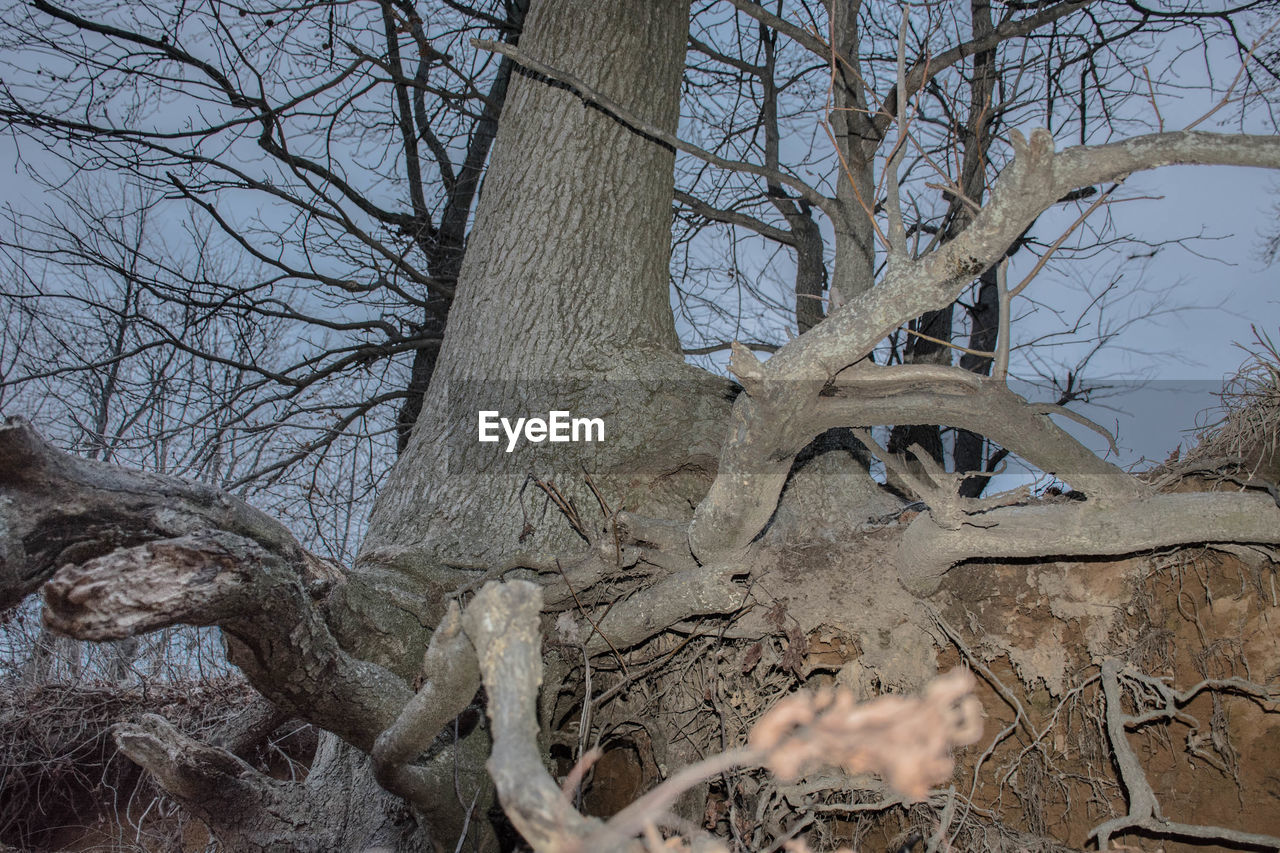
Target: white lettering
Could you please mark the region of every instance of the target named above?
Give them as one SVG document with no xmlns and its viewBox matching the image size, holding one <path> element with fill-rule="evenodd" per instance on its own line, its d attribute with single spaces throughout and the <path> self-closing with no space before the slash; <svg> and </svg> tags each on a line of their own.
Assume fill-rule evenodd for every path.
<svg viewBox="0 0 1280 853">
<path fill-rule="evenodd" d="M 513 451 L 522 428 L 526 419 L 522 417 L 517 419 L 513 429 L 510 422 L 505 416 L 501 421 L 503 428 L 507 435 L 508 441 L 506 452 L 509 453 Z"/>
<path fill-rule="evenodd" d="M 478 414 L 478 429 L 480 442 L 498 442 L 499 438 L 496 432 L 498 424 L 495 420 L 499 414 L 497 411 L 480 411 Z"/>
<path fill-rule="evenodd" d="M 563 410 L 550 411 L 547 418 L 537 417 L 520 417 L 513 420 L 502 416 L 496 410 L 483 410 L 477 412 L 478 440 L 485 443 L 496 443 L 500 441 L 499 426 L 506 437 L 506 453 L 514 451 L 522 435 L 527 442 L 534 443 L 549 441 L 554 443 L 575 442 L 604 442 L 605 427 L 603 418 L 573 418 L 570 412 Z"/>
<path fill-rule="evenodd" d="M 604 422 L 602 418 L 574 418 L 572 422 L 572 442 L 584 441 L 589 442 L 595 441 L 604 442 Z M 586 437 L 579 439 L 579 427 L 583 429 Z M 597 437 L 592 438 L 592 429 L 595 429 Z"/>
<path fill-rule="evenodd" d="M 567 442 L 570 440 L 569 429 L 570 424 L 569 419 L 569 411 L 554 410 L 549 413 L 549 441 L 556 443 Z"/>
</svg>

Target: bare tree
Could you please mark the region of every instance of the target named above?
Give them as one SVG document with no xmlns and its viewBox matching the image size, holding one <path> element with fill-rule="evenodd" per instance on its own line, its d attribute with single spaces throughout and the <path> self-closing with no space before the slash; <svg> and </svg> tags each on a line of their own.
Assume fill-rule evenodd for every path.
<svg viewBox="0 0 1280 853">
<path fill-rule="evenodd" d="M 235 850 L 498 846 L 485 820 L 491 798 L 534 850 L 646 849 L 669 807 L 684 818 L 704 818 L 711 778 L 732 789 L 731 769 L 767 763 L 783 783 L 798 770 L 740 752 L 691 772 L 605 823 L 576 809 L 572 793 L 601 737 L 645 745 L 645 758 L 665 777 L 702 748 L 687 732 L 742 705 L 711 683 L 688 689 L 697 666 L 744 643 L 726 672 L 750 673 L 769 647 L 779 671 L 804 679 L 807 638 L 834 624 L 862 651 L 850 676 L 863 688 L 918 689 L 937 671 L 939 645 L 965 658 L 1017 713 L 1009 729 L 1032 752 L 1045 735 L 938 608 L 976 606 L 987 591 L 966 581 L 994 560 L 1036 565 L 1042 584 L 1068 583 L 1061 558 L 1129 555 L 1178 545 L 1273 546 L 1280 540 L 1275 496 L 1259 481 L 1231 491 L 1165 493 L 1095 456 L 1051 419 L 1063 409 L 1027 401 L 1008 387 L 1008 332 L 991 344 L 989 374 L 944 363 L 875 364 L 869 357 L 895 329 L 948 307 L 1011 253 L 1046 209 L 1135 172 L 1184 163 L 1280 168 L 1277 137 L 1167 130 L 1057 150 L 1051 131 L 1007 132 L 1007 150 L 981 119 L 997 83 L 982 70 L 962 84 L 977 115 L 941 123 L 944 140 L 969 139 L 950 159 L 936 159 L 917 104 L 947 69 L 1072 19 L 1064 44 L 1109 46 L 1113 34 L 1166 16 L 1141 8 L 1073 3 L 1008 7 L 997 23 L 981 5 L 959 41 L 940 52 L 929 46 L 948 7 L 929 7 L 918 57 L 909 62 L 910 8 L 805 5 L 812 28 L 745 0 L 729 3 L 764 39 L 750 73 L 766 94 L 761 157 L 729 156 L 677 135 L 691 12 L 689 2 L 560 0 L 531 4 L 519 41 L 478 40 L 512 71 L 484 186 L 450 300 L 448 324 L 411 436 L 380 492 L 357 558 L 343 567 L 310 553 L 280 521 L 221 490 L 57 452 L 20 419 L 0 428 L 5 603 L 42 587 L 49 626 L 83 639 L 120 639 L 175 624 L 219 625 L 232 660 L 272 704 L 328 732 L 305 783 L 281 783 L 154 717 L 116 729 L 116 742 Z M 754 181 L 758 208 L 779 219 L 770 239 L 809 253 L 815 210 L 826 215 L 837 252 L 828 280 L 844 303 L 820 317 L 806 308 L 821 288 L 812 254 L 789 302 L 803 331 L 763 362 L 735 342 L 729 366 L 737 384 L 686 364 L 668 299 L 671 214 L 677 163 Z M 322 230 L 293 251 L 337 251 L 354 244 L 382 279 L 361 290 L 370 305 L 409 282 L 441 288 L 391 242 L 364 241 L 354 223 L 386 213 L 362 208 L 337 170 L 280 146 L 277 105 L 199 56 L 192 31 L 143 36 L 39 1 L 35 9 L 84 33 L 164 57 L 262 132 L 262 144 L 311 193 L 303 221 Z M 1212 678 L 1181 691 L 1122 665 L 1123 649 L 1098 646 L 1096 673 L 1065 695 L 1096 685 L 1128 812 L 1095 828 L 1098 843 L 1130 830 L 1234 844 L 1279 845 L 1276 838 L 1243 829 L 1167 821 L 1124 732 L 1144 721 L 1178 719 L 1181 706 L 1206 691 L 1275 699 L 1267 685 Z M 1034 499 L 1023 490 L 978 498 L 923 450 L 909 467 L 879 447 L 868 428 L 935 423 L 975 433 L 1068 483 L 1084 500 Z M 772 95 L 784 39 L 832 81 L 832 186 L 821 190 L 784 165 Z M 385 54 L 348 45 L 349 65 L 384 70 L 393 94 L 391 137 L 428 142 L 412 122 L 414 93 L 432 91 L 395 60 L 403 36 L 429 70 L 448 52 L 421 38 L 411 10 L 381 7 Z M 807 791 L 863 786 L 865 811 L 886 811 L 921 797 L 937 810 L 937 849 L 952 818 L 930 790 L 951 768 L 905 781 L 888 765 L 833 751 L 813 733 L 799 738 L 844 770 Z M 491 408 L 511 417 L 560 409 L 604 419 L 607 439 L 597 447 L 478 442 L 477 412 Z M 158 130 L 145 138 L 16 105 L 9 121 L 80 144 L 137 146 L 139 168 L 172 155 Z M 912 492 L 913 505 L 890 494 L 859 464 L 828 471 L 798 464 L 815 437 L 847 428 Z M 907 160 L 940 174 L 935 223 L 906 213 L 924 203 L 901 178 Z M 260 261 L 320 287 L 358 280 L 303 270 L 283 253 Z M 746 214 L 683 194 L 681 205 L 736 226 Z M 836 699 L 785 705 L 818 732 Z M 234 166 L 234 145 L 215 168 L 266 194 L 273 186 Z M 181 176 L 174 191 L 208 212 L 201 177 Z M 935 746 L 940 755 L 974 735 L 962 719 Z M 738 848 L 775 844 L 728 823 Z M 423 239 L 423 221 L 382 219 L 410 232 L 402 247 Z M 569 769 L 564 790 L 545 766 L 556 750 Z M 1121 612 L 1131 590 L 1110 588 L 1102 605 Z M 1150 690 L 1125 711 L 1119 685 Z M 1010 319 L 997 277 L 997 330 Z M 344 91 L 348 77 L 336 71 L 317 84 Z M 851 775 L 880 770 L 895 789 Z M 691 849 L 717 849 L 718 840 L 690 836 Z M 952 712 L 966 692 L 941 689 Z M 231 27 L 212 16 L 208 34 Z"/>
<path fill-rule="evenodd" d="M 86 163 L 127 177 L 148 191 L 184 200 L 255 268 L 256 281 L 221 280 L 208 269 L 197 290 L 175 287 L 163 258 L 152 258 L 149 280 L 138 282 L 159 298 L 209 311 L 232 312 L 311 327 L 301 335 L 294 361 L 269 372 L 245 362 L 240 368 L 283 402 L 407 354 L 413 359 L 399 393 L 339 406 L 344 429 L 375 407 L 399 403 L 399 443 L 404 443 L 426 387 L 450 302 L 476 194 L 512 66 L 468 49 L 469 34 L 517 37 L 525 3 L 513 0 L 485 10 L 455 3 L 424 21 L 409 3 L 304 5 L 260 11 L 218 5 L 196 9 L 129 9 L 14 5 L 8 12 L 7 45 L 46 66 L 32 76 L 21 63 L 5 94 L 4 120 L 39 145 L 37 161 L 64 158 L 77 170 Z M 290 464 L 324 446 L 323 434 Z M 35 179 L 47 170 L 33 162 Z"/>
</svg>

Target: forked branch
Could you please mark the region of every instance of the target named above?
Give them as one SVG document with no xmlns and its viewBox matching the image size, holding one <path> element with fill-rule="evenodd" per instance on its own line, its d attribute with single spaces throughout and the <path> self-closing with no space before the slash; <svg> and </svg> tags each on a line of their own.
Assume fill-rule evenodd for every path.
<svg viewBox="0 0 1280 853">
<path fill-rule="evenodd" d="M 1154 134 L 1105 145 L 1075 147 L 1056 154 L 1050 133 L 1037 129 L 1029 140 L 1014 132 L 1015 158 L 996 182 L 990 200 L 957 237 L 919 259 L 889 265 L 883 280 L 833 312 L 826 320 L 780 349 L 767 363 L 761 364 L 744 348 L 736 348 L 730 366 L 747 390 L 735 403 L 731 430 L 722 451 L 716 480 L 697 509 L 689 534 L 693 551 L 703 562 L 740 550 L 760 532 L 771 517 L 793 459 L 813 435 L 812 402 L 848 368 L 866 358 L 880 341 L 907 320 L 949 305 L 975 277 L 1003 258 L 1009 246 L 1048 208 L 1072 190 L 1144 170 L 1172 164 L 1213 164 L 1280 168 L 1280 137 L 1183 132 Z M 1095 493 L 1118 497 L 1137 496 L 1143 490 L 1106 463 L 1086 461 L 1077 442 L 1068 443 L 1076 476 L 1096 477 Z M 999 419 L 988 415 L 974 426 L 955 424 L 998 440 Z M 915 421 L 899 413 L 877 422 L 843 424 L 869 426 L 884 423 L 939 423 L 937 416 Z M 1031 452 L 1050 450 L 1040 441 L 1023 444 Z M 1018 453 L 1018 446 L 999 442 Z M 920 399 L 933 397 L 926 388 Z"/>
</svg>

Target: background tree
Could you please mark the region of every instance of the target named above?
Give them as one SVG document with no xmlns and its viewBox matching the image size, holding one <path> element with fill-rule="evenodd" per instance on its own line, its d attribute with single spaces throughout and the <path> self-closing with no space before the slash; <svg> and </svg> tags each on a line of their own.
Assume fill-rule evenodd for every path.
<svg viewBox="0 0 1280 853">
<path fill-rule="evenodd" d="M 117 730 L 119 745 L 236 849 L 452 845 L 469 834 L 492 847 L 483 820 L 491 780 L 507 818 L 534 849 L 602 849 L 601 831 L 628 838 L 645 827 L 632 810 L 604 828 L 580 814 L 543 767 L 539 740 L 570 765 L 597 742 L 626 744 L 661 775 L 702 748 L 687 732 L 726 715 L 721 693 L 675 689 L 716 637 L 743 642 L 739 675 L 751 673 L 767 641 L 781 672 L 803 681 L 808 638 L 833 625 L 863 652 L 847 675 L 861 690 L 917 688 L 937 670 L 935 645 L 948 645 L 984 669 L 937 609 L 976 605 L 964 561 L 1118 555 L 1189 543 L 1275 544 L 1274 500 L 1263 492 L 1164 494 L 1093 455 L 1049 419 L 1058 409 L 1025 401 L 1007 388 L 1009 336 L 991 343 L 991 379 L 945 364 L 874 364 L 868 357 L 901 325 L 948 308 L 1021 243 L 1042 212 L 1083 189 L 1173 162 L 1280 167 L 1276 138 L 1172 131 L 1056 152 L 1049 132 L 1011 133 L 1001 158 L 984 117 L 998 85 L 990 57 L 1078 13 L 1095 38 L 1091 3 L 1008 9 L 996 24 L 978 7 L 965 39 L 940 52 L 928 47 L 941 28 L 912 43 L 910 10 L 844 5 L 798 7 L 812 30 L 747 1 L 730 4 L 753 21 L 764 62 L 717 53 L 764 94 L 762 158 L 728 157 L 677 136 L 689 3 L 548 1 L 530 8 L 519 42 L 483 41 L 515 70 L 456 287 L 413 271 L 425 226 L 358 199 L 341 170 L 282 144 L 280 118 L 304 92 L 353 92 L 349 70 L 281 99 L 254 89 L 192 52 L 197 31 L 145 35 L 38 2 L 36 10 L 125 51 L 148 50 L 217 96 L 217 126 L 261 133 L 256 142 L 291 174 L 300 224 L 321 234 L 294 251 L 347 251 L 385 279 L 360 287 L 363 309 L 412 282 L 451 298 L 448 327 L 413 434 L 382 489 L 357 559 L 342 569 L 310 553 L 277 521 L 222 493 L 63 456 L 14 420 L 1 432 L 0 483 L 23 500 L 5 505 L 7 599 L 44 587 L 49 625 L 87 639 L 118 638 L 177 623 L 218 624 L 232 660 L 274 705 L 327 731 L 305 784 L 281 784 L 154 718 Z M 666 293 L 676 154 L 755 183 L 755 203 L 780 225 L 682 190 L 681 202 L 700 216 L 751 226 L 802 254 L 790 303 L 804 332 L 762 363 L 738 345 L 729 365 L 738 387 L 684 363 Z M 840 476 L 805 476 L 804 449 L 830 430 L 924 423 L 972 431 L 1066 480 L 1086 501 L 1032 501 L 1024 491 L 977 500 L 924 452 L 905 467 L 863 430 L 855 434 L 929 510 L 917 516 L 847 459 Z M 1106 660 L 1082 684 L 1053 683 L 1056 694 L 1095 687 L 1129 810 L 1095 829 L 1099 845 L 1126 829 L 1267 845 L 1275 840 L 1227 828 L 1166 823 L 1124 731 L 1147 716 L 1126 716 L 1119 693 L 1160 684 L 1122 665 L 1122 648 L 1087 649 Z M 776 50 L 789 39 L 832 87 L 830 187 L 816 188 L 781 163 Z M 473 441 L 477 408 L 536 413 L 551 406 L 605 416 L 611 440 L 594 456 L 523 449 L 506 455 Z M 10 123 L 145 166 L 171 167 L 173 131 L 127 132 L 14 103 Z M 425 84 L 356 45 L 346 69 L 385 71 L 404 155 L 429 136 L 406 120 Z M 388 58 L 412 40 L 427 77 L 442 51 L 408 10 L 380 9 Z M 972 56 L 977 70 L 961 81 L 971 113 L 939 122 L 938 141 L 920 104 L 937 88 L 950 109 L 944 74 Z M 824 213 L 837 252 L 829 281 L 844 303 L 822 319 L 808 309 L 819 293 L 814 210 Z M 269 254 L 238 242 L 279 274 L 345 291 L 358 275 L 321 273 L 286 252 Z M 368 318 L 388 342 L 325 354 L 308 378 L 411 345 Z M 274 184 L 243 174 L 234 143 L 220 162 L 188 149 L 178 158 L 275 197 Z M 1204 690 L 1268 695 L 1267 687 L 1240 680 L 1169 693 L 1157 720 Z M 168 178 L 177 193 L 220 223 L 231 221 L 204 200 L 204 173 Z M 908 180 L 908 158 L 943 184 L 931 220 Z M 777 787 L 746 793 L 722 778 L 721 803 L 764 813 Z M 902 802 L 874 783 L 843 776 L 827 785 L 872 792 L 867 811 L 890 811 Z M 368 237 L 367 220 L 411 231 L 402 243 Z M 703 817 L 709 782 L 675 807 L 687 816 Z M 1030 751 L 1043 739 L 1021 711 L 1014 729 Z M 483 682 L 489 726 L 478 726 L 472 700 Z M 1111 589 L 1102 600 L 1118 611 L 1129 590 Z M 1128 6 L 1101 31 L 1124 32 Z M 232 28 L 213 14 L 205 34 Z M 964 138 L 954 158 L 932 156 Z M 824 499 L 838 488 L 841 516 Z M 305 320 L 335 327 L 319 310 Z M 196 86 L 183 75 L 160 85 Z"/>
<path fill-rule="evenodd" d="M 269 398 L 287 403 L 326 383 L 339 385 L 401 353 L 414 355 L 399 395 L 356 400 L 338 408 L 340 432 L 377 406 L 399 404 L 397 441 L 402 445 L 419 405 L 443 327 L 479 181 L 505 93 L 511 65 L 467 49 L 457 64 L 447 55 L 474 33 L 514 38 L 526 5 L 517 1 L 479 10 L 455 3 L 429 15 L 430 34 L 413 6 L 389 3 L 285 6 L 262 12 L 239 7 L 97 9 L 17 4 L 9 9 L 6 42 L 23 57 L 6 92 L 5 120 L 40 148 L 30 172 L 38 183 L 50 158 L 65 158 L 74 170 L 89 168 L 125 176 L 152 200 L 184 201 L 209 249 L 244 256 L 257 281 L 221 280 L 207 271 L 197 291 L 178 286 L 162 258 L 152 258 L 146 286 L 159 300 L 284 323 L 296 337 L 293 361 L 272 374 L 241 365 Z M 297 464 L 324 446 L 322 435 L 285 464 Z M 48 220 L 37 230 L 57 230 Z M 43 63 L 30 75 L 28 63 Z"/>
</svg>

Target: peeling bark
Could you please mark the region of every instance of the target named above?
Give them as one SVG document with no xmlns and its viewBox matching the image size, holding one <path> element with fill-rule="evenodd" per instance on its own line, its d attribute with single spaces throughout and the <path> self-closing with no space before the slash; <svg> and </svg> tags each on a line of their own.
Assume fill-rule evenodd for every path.
<svg viewBox="0 0 1280 853">
<path fill-rule="evenodd" d="M 61 452 L 45 442 L 24 419 L 9 416 L 0 428 L 0 608 L 9 607 L 36 590 L 62 565 L 81 563 L 139 543 L 218 530 L 233 534 L 296 565 L 305 581 L 318 587 L 341 578 L 337 568 L 304 550 L 283 524 L 234 497 L 212 487 L 170 477 L 130 470 Z"/>
<path fill-rule="evenodd" d="M 55 630 L 88 640 L 118 639 L 176 624 L 219 625 L 227 635 L 229 655 L 257 688 L 283 709 L 335 733 L 365 750 L 411 696 L 408 686 L 394 674 L 373 663 L 355 658 L 342 650 L 298 577 L 298 568 L 243 537 L 220 531 L 148 543 L 61 568 L 45 586 L 45 620 Z"/>
<path fill-rule="evenodd" d="M 45 587 L 45 622 L 56 631 L 90 641 L 122 639 L 175 624 L 219 625 L 227 636 L 231 657 L 263 694 L 284 710 L 333 732 L 366 750 L 412 694 L 402 679 L 376 664 L 355 658 L 341 648 L 326 622 L 317 597 L 344 580 L 336 567 L 306 552 L 278 521 L 215 489 L 81 459 L 51 448 L 24 421 L 9 418 L 0 429 L 0 495 L 6 536 L 4 571 L 12 595 L 51 575 Z"/>
</svg>

